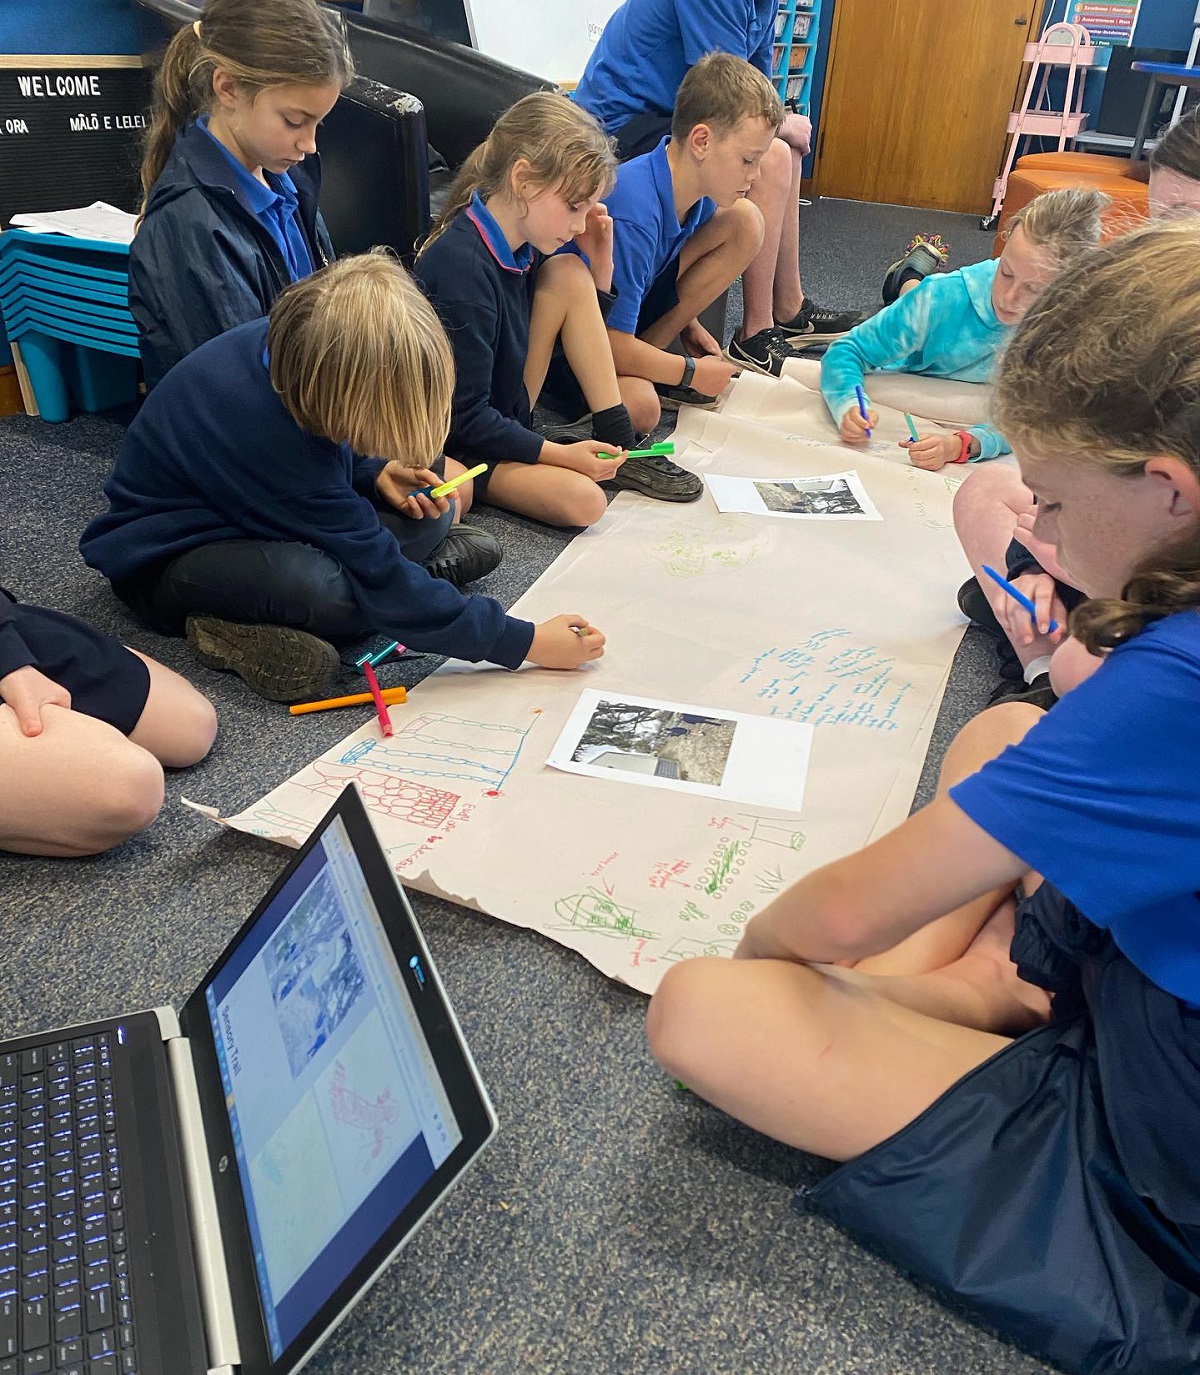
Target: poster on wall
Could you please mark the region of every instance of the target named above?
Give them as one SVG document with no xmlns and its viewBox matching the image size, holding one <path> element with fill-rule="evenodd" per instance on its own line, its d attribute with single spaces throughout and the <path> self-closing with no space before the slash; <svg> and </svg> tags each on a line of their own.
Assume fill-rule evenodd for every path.
<svg viewBox="0 0 1200 1375">
<path fill-rule="evenodd" d="M 151 74 L 136 57 L 79 57 L 76 65 L 66 65 L 66 60 L 0 55 L 0 228 L 6 225 L 13 214 L 78 208 L 101 200 L 126 211 L 137 211 L 140 201 L 139 166 L 151 92 Z"/>
<path fill-rule="evenodd" d="M 1070 0 L 1065 17 L 1067 22 L 1082 25 L 1087 31 L 1093 45 L 1111 47 L 1131 45 L 1142 0 Z"/>
</svg>

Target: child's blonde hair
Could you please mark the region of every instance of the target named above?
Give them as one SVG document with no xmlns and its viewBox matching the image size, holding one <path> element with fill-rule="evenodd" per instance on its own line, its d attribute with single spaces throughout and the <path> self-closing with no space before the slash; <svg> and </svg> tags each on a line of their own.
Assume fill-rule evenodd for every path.
<svg viewBox="0 0 1200 1375">
<path fill-rule="evenodd" d="M 688 70 L 677 92 L 671 124 L 671 139 L 683 144 L 696 125 L 703 123 L 719 135 L 729 134 L 744 118 L 760 118 L 777 132 L 784 121 L 784 108 L 778 93 L 761 71 L 745 60 L 724 52 L 713 52 L 704 56 Z"/>
<path fill-rule="evenodd" d="M 213 101 L 213 74 L 218 68 L 228 73 L 243 89 L 254 93 L 271 86 L 291 84 L 324 85 L 336 82 L 343 90 L 355 76 L 353 62 L 346 44 L 341 17 L 318 6 L 315 0 L 209 0 L 198 22 L 184 26 L 172 38 L 155 81 L 154 96 L 141 169 L 142 196 L 148 197 L 166 162 L 180 129 L 191 119 L 210 111 Z"/>
<path fill-rule="evenodd" d="M 1007 230 L 1008 237 L 1021 225 L 1027 240 L 1032 246 L 1048 250 L 1058 263 L 1065 265 L 1101 241 L 1103 215 L 1110 203 L 1109 197 L 1092 188 L 1070 187 L 1043 193 L 1012 215 Z"/>
<path fill-rule="evenodd" d="M 538 188 L 553 189 L 570 203 L 584 202 L 605 194 L 615 182 L 617 162 L 612 142 L 592 115 L 558 92 L 537 92 L 523 97 L 498 118 L 487 139 L 470 154 L 455 177 L 444 209 L 420 250 L 428 249 L 477 191 L 484 200 L 509 191 L 511 170 L 521 158 L 529 163 L 531 180 Z"/>
<path fill-rule="evenodd" d="M 1178 221 L 1146 227 L 1092 250 L 1049 285 L 1018 327 L 1001 360 L 996 386 L 996 420 L 1016 449 L 1101 467 L 1121 476 L 1137 476 L 1153 456 L 1174 456 L 1200 475 L 1200 222 Z M 1119 598 L 1089 600 L 1072 613 L 1071 630 L 1091 653 L 1102 651 L 1139 632 L 1147 623 L 1187 608 L 1200 607 L 1200 519 L 1189 537 L 1154 554 L 1132 575 Z"/>
<path fill-rule="evenodd" d="M 435 311 L 403 267 L 385 248 L 344 258 L 285 288 L 271 308 L 268 331 L 270 383 L 295 421 L 307 432 L 350 446 L 355 453 L 394 460 L 413 468 L 427 467 L 439 456 L 449 429 L 454 378 L 453 352 Z"/>
</svg>

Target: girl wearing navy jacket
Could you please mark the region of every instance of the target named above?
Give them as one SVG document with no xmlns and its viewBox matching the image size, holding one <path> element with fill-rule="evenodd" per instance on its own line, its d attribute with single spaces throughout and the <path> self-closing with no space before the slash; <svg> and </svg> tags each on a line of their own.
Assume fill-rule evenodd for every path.
<svg viewBox="0 0 1200 1375">
<path fill-rule="evenodd" d="M 1090 251 L 1047 289 L 1016 330 L 999 367 L 995 413 L 1038 500 L 1035 531 L 1090 599 L 1072 613 L 1070 633 L 1104 662 L 1047 714 L 1019 702 L 995 707 L 968 724 L 946 757 L 941 795 L 869 848 L 816 871 L 750 919 L 734 960 L 697 959 L 668 971 L 651 1004 L 648 1030 L 655 1055 L 699 1094 L 770 1136 L 845 1163 L 804 1196 L 908 1271 L 934 1284 L 1034 1353 L 1080 1375 L 1184 1375 L 1200 1368 L 1200 639 L 1200 227 L 1185 222 L 1154 226 Z"/>
<path fill-rule="evenodd" d="M 103 852 L 149 826 L 163 805 L 164 767 L 190 767 L 208 754 L 218 726 L 211 704 L 179 675 L 73 616 L 23 603 L 0 587 L 0 851 L 71 858 Z"/>
<path fill-rule="evenodd" d="M 609 141 L 593 117 L 560 95 L 544 92 L 525 96 L 499 118 L 487 140 L 472 153 L 457 175 L 441 218 L 418 256 L 415 273 L 450 334 L 457 374 L 448 449 L 464 465 L 493 464 L 475 488 L 488 502 L 559 526 L 588 526 L 603 516 L 608 500 L 597 484 L 603 482 L 665 500 L 692 501 L 703 493 L 699 479 L 664 458 L 622 458 L 636 439 L 619 385 L 603 318 L 612 302 L 613 224 L 601 199 L 615 179 L 616 161 Z M 591 412 L 593 438 L 559 442 L 534 431 L 531 410 L 545 386 L 556 408 Z"/>
<path fill-rule="evenodd" d="M 80 549 L 134 612 L 162 633 L 184 633 L 203 664 L 237 672 L 260 694 L 283 702 L 327 694 L 340 668 L 335 646 L 384 631 L 409 647 L 517 668 L 524 661 L 570 669 L 603 653 L 604 637 L 579 616 L 560 616 L 538 626 L 510 617 L 492 598 L 464 595 L 437 573 L 452 499 L 432 499 L 417 490 L 439 481 L 435 466 L 448 426 L 454 368 L 448 342 L 434 311 L 398 262 L 380 251 L 341 260 L 284 290 L 268 318 L 237 327 L 188 355 L 155 390 L 132 423 L 105 491 L 110 507 L 85 530 Z"/>
<path fill-rule="evenodd" d="M 199 21 L 178 31 L 169 45 L 157 81 L 141 176 L 146 201 L 130 255 L 130 308 L 137 323 L 147 386 L 153 388 L 170 368 L 199 345 L 234 326 L 266 315 L 282 288 L 333 260 L 334 253 L 317 205 L 321 177 L 314 132 L 354 74 L 338 17 L 310 0 L 209 0 Z"/>
</svg>

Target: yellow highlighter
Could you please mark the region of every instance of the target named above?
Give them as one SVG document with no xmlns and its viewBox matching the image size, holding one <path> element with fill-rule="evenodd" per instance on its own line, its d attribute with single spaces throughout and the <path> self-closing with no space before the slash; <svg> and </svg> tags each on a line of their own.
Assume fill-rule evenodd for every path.
<svg viewBox="0 0 1200 1375">
<path fill-rule="evenodd" d="M 485 463 L 481 463 L 452 479 L 438 486 L 429 485 L 418 489 L 411 494 L 415 496 L 423 494 L 435 498 L 446 496 L 464 482 L 481 474 L 486 471 L 489 465 Z"/>
</svg>

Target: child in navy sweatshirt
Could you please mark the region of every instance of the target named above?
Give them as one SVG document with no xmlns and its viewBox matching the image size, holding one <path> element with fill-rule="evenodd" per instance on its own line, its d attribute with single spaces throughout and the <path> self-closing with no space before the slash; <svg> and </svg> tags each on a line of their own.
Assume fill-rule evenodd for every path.
<svg viewBox="0 0 1200 1375">
<path fill-rule="evenodd" d="M 538 626 L 509 617 L 492 598 L 465 595 L 436 574 L 452 502 L 419 492 L 440 479 L 435 466 L 448 425 L 453 369 L 449 345 L 433 310 L 398 263 L 379 252 L 342 260 L 286 289 L 268 318 L 235 328 L 188 355 L 152 394 L 130 428 L 106 490 L 110 508 L 85 530 L 80 549 L 133 611 L 164 634 L 185 632 L 202 663 L 238 672 L 257 693 L 290 702 L 327 693 L 340 667 L 335 645 L 384 631 L 413 648 L 516 668 L 524 661 L 570 669 L 603 653 L 604 637 L 578 616 L 560 616 Z"/>
<path fill-rule="evenodd" d="M 612 186 L 616 164 L 610 143 L 594 118 L 555 93 L 534 93 L 510 108 L 460 170 L 441 218 L 419 256 L 415 273 L 450 333 L 457 373 L 448 451 L 467 465 L 485 461 L 494 465 L 476 488 L 489 502 L 556 525 L 587 526 L 599 519 L 608 504 L 600 481 L 665 500 L 692 501 L 702 493 L 700 481 L 667 459 L 621 458 L 634 444 L 633 428 L 621 394 L 604 320 L 612 303 L 613 224 L 600 197 Z M 545 386 L 556 395 L 558 409 L 591 410 L 593 439 L 560 443 L 536 433 L 531 410 Z"/>
<path fill-rule="evenodd" d="M 140 349 L 148 387 L 154 387 L 182 357 L 226 329 L 266 315 L 281 289 L 334 259 L 334 252 L 317 204 L 321 176 L 314 132 L 354 74 L 339 18 L 310 0 L 208 0 L 198 21 L 179 30 L 168 47 L 157 80 L 141 175 L 146 200 L 130 256 L 130 308 L 138 325 Z"/>
</svg>

